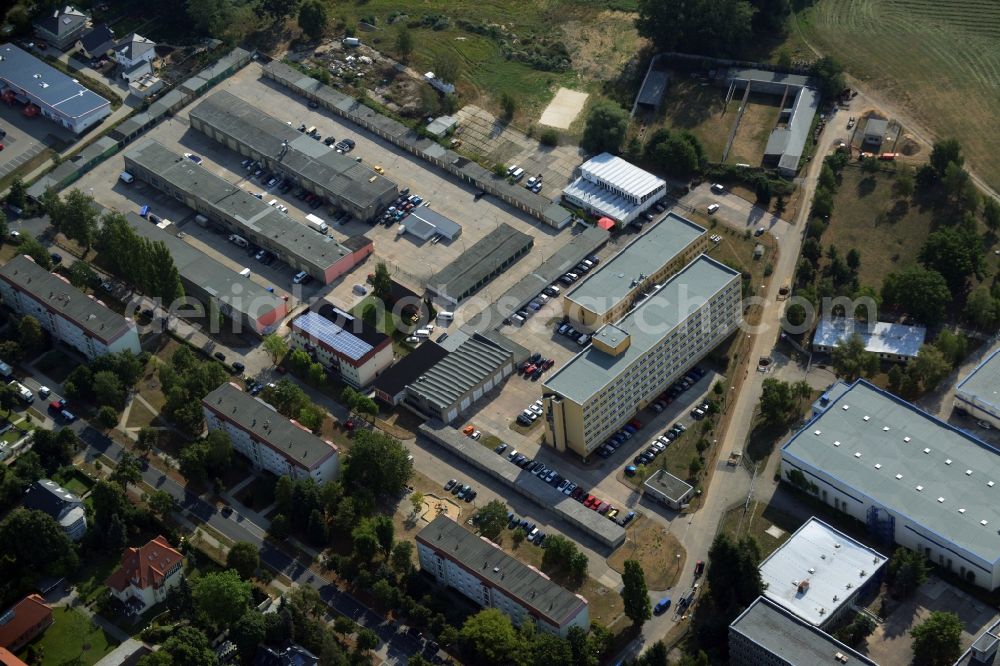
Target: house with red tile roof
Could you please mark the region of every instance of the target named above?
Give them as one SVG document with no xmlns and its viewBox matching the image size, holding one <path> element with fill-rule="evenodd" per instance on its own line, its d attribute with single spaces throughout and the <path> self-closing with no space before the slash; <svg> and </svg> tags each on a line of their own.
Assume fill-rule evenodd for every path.
<svg viewBox="0 0 1000 666">
<path fill-rule="evenodd" d="M 39 594 L 30 594 L 0 616 L 0 647 L 16 652 L 26 645 L 37 636 L 46 630 L 54 621 L 51 609 Z"/>
<path fill-rule="evenodd" d="M 121 564 L 105 581 L 112 595 L 124 604 L 130 614 L 140 614 L 157 603 L 164 601 L 169 590 L 179 584 L 183 576 L 183 555 L 171 546 L 164 536 L 158 536 L 139 548 L 129 547 L 123 555 Z"/>
</svg>

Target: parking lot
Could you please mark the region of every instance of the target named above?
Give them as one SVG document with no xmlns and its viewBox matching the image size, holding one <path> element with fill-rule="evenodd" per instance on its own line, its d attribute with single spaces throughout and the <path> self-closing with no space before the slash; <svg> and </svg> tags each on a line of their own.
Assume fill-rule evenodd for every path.
<svg viewBox="0 0 1000 666">
<path fill-rule="evenodd" d="M 0 154 L 0 180 L 29 161 L 48 147 L 70 145 L 75 139 L 72 133 L 49 120 L 39 116 L 32 118 L 25 117 L 21 112 L 23 107 L 19 104 L 12 105 L 0 104 L 0 128 L 7 133 L 0 140 L 4 147 Z"/>
<path fill-rule="evenodd" d="M 384 141 L 319 110 L 310 109 L 304 100 L 288 94 L 285 88 L 260 78 L 260 65 L 252 63 L 213 90 L 224 89 L 297 128 L 302 123 L 316 126 L 321 137 L 350 138 L 357 143 L 350 155 L 384 169 L 387 178 L 421 196 L 436 211 L 462 226 L 462 234 L 453 241 L 423 242 L 408 234 L 398 236 L 395 223 L 388 228 L 355 221 L 331 226 L 331 234 L 339 240 L 361 233 L 375 241 L 375 259 L 386 261 L 395 280 L 422 294 L 427 279 L 502 222 L 535 237 L 533 250 L 460 308 L 459 317 L 474 314 L 529 272 L 539 260 L 553 253 L 570 235 L 569 229 L 560 233 L 486 196 L 475 201 L 475 189 L 459 182 Z M 104 162 L 82 179 L 77 186 L 91 193 L 102 204 L 122 210 L 134 210 L 147 203 L 170 219 L 182 223 L 182 231 L 228 258 L 236 271 L 248 265 L 270 284 L 289 290 L 292 271 L 276 262 L 270 268 L 248 264 L 244 254 L 218 235 L 186 222 L 192 212 L 148 188 L 123 185 L 116 180 L 123 167 L 123 159 L 118 155 Z M 256 193 L 267 188 L 247 177 L 247 173 L 241 166 L 242 156 L 189 128 L 186 108 L 145 135 L 180 153 L 191 152 L 202 157 L 202 166 L 232 183 Z M 331 293 L 334 300 L 349 307 L 359 296 L 351 294 L 351 285 L 362 282 L 375 263 L 367 262 L 321 293 Z M 322 208 L 315 210 L 293 196 L 294 190 L 285 195 L 268 191 L 269 196 L 289 208 L 289 215 L 304 224 L 305 215 L 312 212 L 332 222 L 331 212 Z"/>
</svg>

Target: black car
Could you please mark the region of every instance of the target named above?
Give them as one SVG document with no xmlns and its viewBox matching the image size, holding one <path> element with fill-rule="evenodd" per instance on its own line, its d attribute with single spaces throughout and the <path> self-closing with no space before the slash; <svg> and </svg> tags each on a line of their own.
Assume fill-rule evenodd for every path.
<svg viewBox="0 0 1000 666">
<path fill-rule="evenodd" d="M 329 136 L 324 140 L 324 144 L 328 146 L 332 146 L 336 141 L 334 137 L 333 136 Z"/>
<path fill-rule="evenodd" d="M 315 109 L 319 107 L 319 103 L 315 100 L 310 100 L 308 104 L 309 108 Z"/>
<path fill-rule="evenodd" d="M 221 352 L 215 352 L 213 355 L 215 358 L 221 361 L 225 361 L 225 355 Z"/>
<path fill-rule="evenodd" d="M 240 373 L 245 372 L 245 365 L 241 362 L 237 361 L 232 363 L 232 367 L 235 372 Z"/>
</svg>

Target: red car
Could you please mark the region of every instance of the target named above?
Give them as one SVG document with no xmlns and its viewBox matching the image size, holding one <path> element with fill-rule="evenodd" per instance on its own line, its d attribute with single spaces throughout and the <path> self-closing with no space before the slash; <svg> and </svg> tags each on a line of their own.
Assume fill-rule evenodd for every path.
<svg viewBox="0 0 1000 666">
<path fill-rule="evenodd" d="M 598 499 L 592 495 L 588 495 L 584 502 L 584 507 L 591 508 L 594 504 L 600 503 Z"/>
<path fill-rule="evenodd" d="M 694 576 L 697 577 L 703 574 L 704 568 L 704 561 L 698 560 L 694 568 Z"/>
<path fill-rule="evenodd" d="M 535 365 L 533 364 L 529 364 L 524 370 L 524 376 L 528 376 L 532 373 L 537 369 Z"/>
<path fill-rule="evenodd" d="M 640 421 L 636 419 L 634 419 L 628 423 L 637 429 L 641 429 L 642 425 Z"/>
<path fill-rule="evenodd" d="M 58 400 L 54 400 L 49 404 L 49 408 L 56 412 L 60 412 L 65 408 L 66 404 L 66 399 L 60 399 Z"/>
<path fill-rule="evenodd" d="M 547 359 L 542 365 L 543 370 L 547 370 L 551 368 L 554 364 L 554 360 L 552 359 Z"/>
</svg>

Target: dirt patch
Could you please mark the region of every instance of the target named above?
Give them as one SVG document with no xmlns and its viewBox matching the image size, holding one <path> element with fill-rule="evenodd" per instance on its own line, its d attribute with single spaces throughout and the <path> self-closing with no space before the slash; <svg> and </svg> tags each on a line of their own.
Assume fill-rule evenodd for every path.
<svg viewBox="0 0 1000 666">
<path fill-rule="evenodd" d="M 744 109 L 743 114 L 727 159 L 728 163 L 748 163 L 754 165 L 760 164 L 768 139 L 777 122 L 780 110 L 778 97 L 771 95 L 751 94 Z"/>
<path fill-rule="evenodd" d="M 638 560 L 645 574 L 647 586 L 652 590 L 665 590 L 672 587 L 686 564 L 686 552 L 677 539 L 661 526 L 646 518 L 639 518 L 634 527 L 627 530 L 628 540 L 607 559 L 609 567 L 622 574 L 625 560 Z"/>
<path fill-rule="evenodd" d="M 126 428 L 140 428 L 152 425 L 158 416 L 150 410 L 139 400 L 134 400 L 130 408 L 129 415 L 126 424 Z"/>
<path fill-rule="evenodd" d="M 583 108 L 589 96 L 587 93 L 560 88 L 555 97 L 546 108 L 540 119 L 540 124 L 561 129 L 568 129 Z"/>
<path fill-rule="evenodd" d="M 652 123 L 646 128 L 647 136 L 661 125 L 672 129 L 689 131 L 700 140 L 706 152 L 707 159 L 711 161 L 721 161 L 726 142 L 736 117 L 735 113 L 738 106 L 738 101 L 725 105 L 725 91 L 698 78 L 685 78 L 684 74 L 671 71 L 671 83 L 665 95 L 662 108 L 662 119 Z"/>
<path fill-rule="evenodd" d="M 606 81 L 617 77 L 625 65 L 640 51 L 646 46 L 647 40 L 639 36 L 634 23 L 635 15 L 628 12 L 606 10 L 584 21 L 573 21 L 565 23 L 563 32 L 572 56 L 573 67 L 580 73 L 581 77 L 598 81 Z"/>
</svg>

